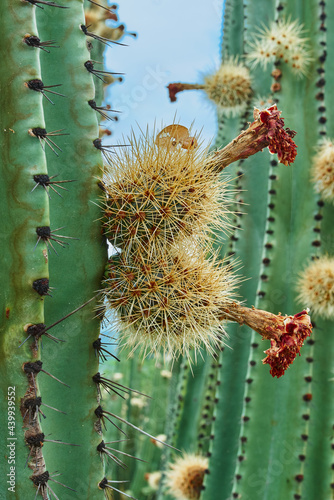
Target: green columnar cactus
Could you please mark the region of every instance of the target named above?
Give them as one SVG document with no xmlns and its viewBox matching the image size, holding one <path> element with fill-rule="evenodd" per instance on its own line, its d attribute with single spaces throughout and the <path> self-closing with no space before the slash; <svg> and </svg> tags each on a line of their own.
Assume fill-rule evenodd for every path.
<svg viewBox="0 0 334 500">
<path fill-rule="evenodd" d="M 269 342 L 259 342 L 259 337 L 246 326 L 230 325 L 228 345 L 214 360 L 206 357 L 188 374 L 187 363 L 179 365 L 172 379 L 172 387 L 166 427 L 170 443 L 188 454 L 197 452 L 210 458 L 205 476 L 198 471 L 191 476 L 192 458 L 185 455 L 186 461 L 182 462 L 167 449 L 162 454 L 161 461 L 147 467 L 147 472 L 166 471 L 166 464 L 174 461 L 173 472 L 166 472 L 167 481 L 161 480 L 156 493 L 153 488 L 145 490 L 139 482 L 132 481 L 131 493 L 135 496 L 162 500 L 200 498 L 204 500 L 242 498 L 251 500 L 292 498 L 299 499 L 333 498 L 333 445 L 332 436 L 333 394 L 332 388 L 333 324 L 330 317 L 332 308 L 332 266 L 325 260 L 322 268 L 329 274 L 318 283 L 329 292 L 321 294 L 321 300 L 328 300 L 328 307 L 318 302 L 300 303 L 300 286 L 307 287 L 305 268 L 323 254 L 333 256 L 333 239 L 330 224 L 334 214 L 331 200 L 323 200 L 314 188 L 313 160 L 322 138 L 333 138 L 331 113 L 327 114 L 329 93 L 325 84 L 332 71 L 331 44 L 332 6 L 315 0 L 283 2 L 226 0 L 222 57 L 223 62 L 238 57 L 251 71 L 252 98 L 246 95 L 247 112 L 241 115 L 219 104 L 217 113 L 219 126 L 216 147 L 221 148 L 247 126 L 254 104 L 277 102 L 284 113 L 288 127 L 297 131 L 298 156 L 293 167 L 279 166 L 276 157 L 270 157 L 267 152 L 234 163 L 225 171 L 235 179 L 236 196 L 234 210 L 242 213 L 235 221 L 235 231 L 221 250 L 221 254 L 235 256 L 242 262 L 244 275 L 251 278 L 241 284 L 240 293 L 246 304 L 277 313 L 283 311 L 289 314 L 301 307 L 310 307 L 315 327 L 314 333 L 284 377 L 279 369 L 272 366 L 270 370 L 262 364 L 264 348 L 268 350 Z M 170 97 L 174 100 L 180 90 L 195 89 L 205 90 L 205 85 L 177 84 L 169 84 Z M 180 477 L 183 473 L 184 485 L 195 484 L 194 490 L 180 488 Z M 200 477 L 203 482 L 203 492 L 199 494 L 198 483 Z M 138 380 L 146 384 L 138 372 Z M 276 348 L 273 341 L 271 354 Z"/>
<path fill-rule="evenodd" d="M 6 459 L 1 461 L 1 475 L 3 479 L 1 490 L 1 498 L 23 498 L 28 487 L 33 491 L 32 485 L 28 478 L 32 471 L 24 467 L 29 452 L 25 444 L 22 417 L 26 412 L 25 401 L 35 396 L 32 382 L 22 370 L 23 363 L 39 359 L 39 353 L 28 342 L 18 348 L 28 334 L 29 324 L 37 324 L 44 323 L 44 296 L 43 283 L 47 283 L 49 273 L 45 248 L 41 245 L 34 249 L 37 240 L 36 226 L 49 226 L 49 206 L 47 194 L 42 190 L 31 193 L 34 183 L 33 176 L 38 174 L 43 175 L 47 173 L 45 157 L 38 141 L 33 139 L 28 133 L 29 129 L 37 127 L 44 128 L 44 120 L 41 94 L 30 90 L 23 84 L 27 81 L 41 77 L 41 72 L 37 49 L 30 48 L 22 40 L 26 33 L 36 33 L 36 25 L 33 6 L 17 1 L 17 8 L 13 8 L 12 2 L 2 2 L 0 9 L 4 24 L 3 39 L 6 47 L 3 64 L 6 69 L 1 75 L 1 159 L 3 180 L 1 187 L 3 204 L 1 236 L 2 240 L 1 293 L 1 387 L 2 391 L 1 404 L 1 450 Z M 26 427 L 41 433 L 39 422 L 35 419 L 32 425 L 31 409 L 25 417 Z M 51 402 L 47 395 L 43 399 L 47 405 Z M 14 37 L 12 28 L 15 24 L 17 31 Z"/>
<path fill-rule="evenodd" d="M 110 480 L 110 468 L 103 466 L 97 447 L 103 438 L 101 420 L 95 412 L 100 403 L 96 382 L 91 378 L 99 372 L 99 347 L 92 344 L 99 339 L 100 319 L 96 317 L 97 293 L 100 289 L 107 253 L 100 222 L 98 178 L 103 168 L 101 151 L 92 144 L 99 134 L 97 113 L 87 102 L 92 99 L 101 104 L 95 93 L 94 76 L 84 64 L 91 59 L 86 36 L 79 26 L 85 23 L 83 1 L 71 0 L 60 2 L 15 0 L 1 3 L 1 15 L 4 23 L 3 36 L 5 47 L 1 80 L 1 160 L 3 209 L 2 213 L 1 318 L 1 379 L 2 397 L 1 448 L 6 459 L 1 461 L 2 484 L 0 488 L 0 497 L 17 499 L 43 497 L 66 498 L 103 498 L 106 492 L 97 485 L 107 475 Z M 94 300 L 50 330 L 46 329 L 95 296 Z M 53 481 L 63 483 L 69 490 Z"/>
<path fill-rule="evenodd" d="M 276 159 L 265 153 L 231 165 L 229 172 L 237 176 L 236 187 L 241 193 L 236 199 L 236 210 L 244 213 L 236 221 L 236 230 L 221 252 L 239 257 L 244 267 L 242 273 L 252 278 L 241 285 L 241 297 L 250 305 L 275 312 L 284 311 L 290 313 L 298 307 L 301 282 L 307 290 L 307 282 L 303 280 L 304 269 L 323 254 L 333 256 L 333 238 L 329 220 L 333 220 L 333 206 L 331 201 L 324 201 L 314 188 L 312 166 L 317 147 L 323 137 L 333 137 L 331 113 L 327 113 L 330 96 L 326 84 L 332 72 L 331 43 L 332 4 L 312 0 L 284 2 L 226 0 L 222 59 L 245 54 L 244 62 L 251 70 L 253 100 L 248 103 L 249 111 L 262 100 L 278 102 L 286 117 L 287 126 L 297 131 L 298 156 L 292 169 L 278 166 Z M 249 327 L 232 325 L 228 328 L 230 349 L 225 348 L 220 356 L 216 371 L 219 383 L 215 396 L 208 399 L 214 407 L 214 420 L 206 419 L 210 430 L 209 464 L 200 498 L 204 500 L 239 498 L 253 500 L 271 498 L 279 500 L 283 498 L 333 499 L 333 443 L 332 439 L 333 395 L 333 316 L 327 312 L 331 309 L 331 270 L 329 276 L 321 282 L 330 292 L 325 295 L 328 305 L 320 309 L 318 303 L 301 303 L 302 307 L 310 307 L 315 327 L 314 334 L 306 343 L 300 357 L 281 379 L 269 377 L 266 368 L 262 366 L 263 350 L 267 347 Z M 244 128 L 249 115 L 228 117 L 223 109 L 218 109 L 219 128 L 216 147 L 220 147 L 237 134 L 235 129 Z M 207 452 L 200 440 L 204 430 L 197 424 L 197 429 L 183 448 L 188 452 Z M 185 415 L 194 415 L 191 424 L 175 425 L 181 441 L 197 420 L 197 413 L 184 407 Z M 202 415 L 208 415 L 208 402 L 197 389 L 185 399 L 196 399 Z M 182 498 L 175 493 L 171 496 L 162 484 L 157 498 Z M 262 35 L 258 33 L 258 26 L 264 26 Z M 169 90 L 181 90 L 171 84 Z M 325 316 L 319 314 L 325 308 Z"/>
</svg>

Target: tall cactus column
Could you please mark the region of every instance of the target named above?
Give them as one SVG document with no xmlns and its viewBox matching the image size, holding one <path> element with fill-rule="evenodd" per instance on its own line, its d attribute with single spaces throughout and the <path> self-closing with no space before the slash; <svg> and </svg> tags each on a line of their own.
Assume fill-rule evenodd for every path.
<svg viewBox="0 0 334 500">
<path fill-rule="evenodd" d="M 243 405 L 241 413 L 230 414 L 231 403 L 221 389 L 217 392 L 218 401 L 208 474 L 204 483 L 205 489 L 200 498 L 213 498 L 219 488 L 223 488 L 223 498 L 246 498 L 294 498 L 331 498 L 331 465 L 329 436 L 331 432 L 331 411 L 327 399 L 321 394 L 330 391 L 331 336 L 332 324 L 325 329 L 329 338 L 325 341 L 322 331 L 322 320 L 313 314 L 317 327 L 314 337 L 307 342 L 301 357 L 281 380 L 266 377 L 262 367 L 263 347 L 253 334 L 244 384 Z M 259 198 L 263 198 L 267 205 L 263 242 L 259 247 L 260 267 L 256 265 L 259 278 L 256 295 L 245 294 L 248 301 L 261 308 L 276 312 L 280 310 L 288 311 L 297 307 L 298 277 L 311 259 L 318 259 L 321 242 L 319 237 L 322 201 L 315 195 L 311 180 L 311 168 L 317 142 L 324 134 L 324 108 L 321 102 L 323 64 L 324 26 L 325 15 L 323 2 L 296 2 L 286 5 L 276 2 L 276 15 L 268 1 L 261 11 L 266 18 L 267 44 L 263 51 L 270 53 L 270 29 L 274 30 L 274 19 L 286 27 L 286 36 L 292 33 L 295 38 L 295 60 L 278 62 L 273 67 L 274 57 L 270 60 L 266 71 L 272 71 L 273 79 L 271 87 L 273 98 L 285 112 L 287 125 L 297 131 L 298 156 L 292 170 L 278 168 L 275 159 L 270 160 L 267 189 L 261 197 L 258 189 L 252 190 Z M 246 1 L 244 5 L 246 41 L 252 33 L 255 40 L 259 9 L 258 2 Z M 305 27 L 304 37 L 308 37 L 308 51 L 313 57 L 304 75 L 296 69 L 301 51 L 299 27 L 303 22 Z M 257 203 L 247 205 L 241 225 L 247 228 L 257 215 Z M 257 65 L 252 74 L 255 89 L 265 70 Z M 224 352 L 222 359 L 222 390 L 227 376 L 224 360 L 231 354 Z M 231 456 L 231 445 L 229 437 L 242 423 L 233 446 L 235 456 Z M 219 466 L 227 457 L 229 466 L 223 469 L 228 473 L 223 480 Z M 249 158 L 247 172 L 257 167 L 257 159 Z M 231 21 L 230 17 L 225 28 L 231 37 Z M 251 58 L 252 48 L 248 43 L 245 48 Z M 248 230 L 242 241 L 247 243 Z M 269 96 L 270 89 L 261 88 Z M 315 430 L 321 428 L 321 435 Z M 291 18 L 291 26 L 286 20 Z M 321 405 L 322 411 L 316 410 Z"/>
<path fill-rule="evenodd" d="M 53 193 L 50 201 L 51 219 L 51 229 L 62 227 L 60 233 L 78 240 L 67 240 L 70 244 L 49 256 L 50 278 L 54 287 L 52 300 L 46 305 L 46 323 L 52 324 L 94 296 L 99 289 L 106 257 L 106 247 L 101 233 L 100 222 L 98 178 L 102 169 L 101 152 L 94 147 L 93 142 L 98 136 L 97 113 L 89 106 L 88 101 L 95 98 L 94 76 L 86 70 L 85 63 L 91 59 L 87 46 L 87 38 L 79 27 L 84 24 L 83 1 L 72 0 L 66 2 L 67 9 L 45 9 L 37 12 L 38 26 L 41 39 L 55 40 L 60 47 L 51 54 L 40 54 L 44 84 L 62 84 L 61 91 L 67 98 L 54 97 L 55 106 L 44 100 L 44 111 L 49 130 L 65 129 L 66 134 L 61 142 L 62 151 L 57 158 L 51 150 L 47 151 L 48 171 L 50 176 L 57 175 L 62 179 L 76 181 L 69 184 L 63 184 L 69 191 L 61 191 L 63 199 Z M 94 426 L 98 420 L 94 412 L 97 406 L 97 388 L 92 378 L 99 370 L 99 361 L 92 344 L 99 336 L 100 320 L 94 318 L 97 301 L 93 302 L 54 328 L 54 335 L 66 341 L 63 345 L 45 344 L 43 356 L 52 366 L 56 366 L 64 381 L 70 385 L 70 389 L 64 388 L 45 378 L 41 383 L 41 390 L 52 396 L 53 404 L 67 413 L 65 417 L 50 413 L 45 424 L 46 430 L 58 439 L 80 445 L 80 447 L 68 447 L 57 454 L 50 445 L 44 452 L 50 470 L 62 471 L 62 482 L 74 488 L 79 494 L 94 498 L 103 497 L 103 491 L 98 490 L 98 482 L 105 477 L 97 447 L 101 439 Z M 65 495 L 58 487 L 59 495 Z"/>
<path fill-rule="evenodd" d="M 37 139 L 27 133 L 34 127 L 44 127 L 42 95 L 27 88 L 24 82 L 40 78 L 39 51 L 23 43 L 26 33 L 37 34 L 34 9 L 29 3 L 4 1 L 0 7 L 3 25 L 2 36 L 3 45 L 1 81 L 1 196 L 2 203 L 1 218 L 1 339 L 1 450 L 5 459 L 1 460 L 1 475 L 6 485 L 0 494 L 4 498 L 23 498 L 28 487 L 34 492 L 29 476 L 33 472 L 24 466 L 30 450 L 25 445 L 25 431 L 22 427 L 24 414 L 25 430 L 33 432 L 41 429 L 37 421 L 32 419 L 33 409 L 23 404 L 30 398 L 36 398 L 32 381 L 22 370 L 23 363 L 36 361 L 39 353 L 30 342 L 19 347 L 26 337 L 29 325 L 44 323 L 44 302 L 51 298 L 45 296 L 48 274 L 48 255 L 43 244 L 35 247 L 37 240 L 36 227 L 49 225 L 49 206 L 47 194 L 42 190 L 31 192 L 35 185 L 34 175 L 47 174 L 45 156 Z M 40 461 L 36 471 L 44 470 Z"/>
<path fill-rule="evenodd" d="M 2 448 L 7 459 L 1 466 L 2 475 L 14 484 L 10 494 L 4 486 L 1 492 L 2 499 L 15 492 L 15 498 L 26 498 L 30 487 L 32 497 L 37 490 L 45 499 L 51 490 L 63 498 L 72 498 L 79 494 L 92 498 L 103 497 L 104 491 L 97 486 L 105 475 L 97 447 L 101 440 L 101 421 L 94 412 L 99 403 L 97 387 L 92 378 L 99 370 L 99 360 L 92 343 L 99 338 L 100 320 L 94 319 L 97 299 L 49 331 L 44 330 L 96 295 L 99 289 L 106 258 L 106 249 L 98 220 L 100 216 L 98 178 L 101 174 L 102 164 L 101 152 L 95 148 L 93 142 L 98 136 L 98 122 L 96 113 L 87 103 L 96 96 L 92 77 L 84 63 L 90 59 L 85 36 L 79 26 L 84 23 L 83 1 L 69 1 L 63 6 L 55 2 L 16 2 L 2 2 L 0 9 L 5 26 L 3 37 L 6 48 L 3 55 L 4 70 L 1 77 L 2 198 L 3 202 L 2 220 L 3 256 L 1 270 L 2 281 L 1 300 L 1 384 L 3 395 L 2 424 Z M 57 480 L 78 493 L 71 492 L 56 484 Z M 39 422 L 44 413 L 46 427 L 42 429 Z M 39 372 L 41 368 L 59 380 Z M 63 475 L 55 479 L 56 470 Z M 45 56 L 40 67 L 39 56 Z"/>
</svg>

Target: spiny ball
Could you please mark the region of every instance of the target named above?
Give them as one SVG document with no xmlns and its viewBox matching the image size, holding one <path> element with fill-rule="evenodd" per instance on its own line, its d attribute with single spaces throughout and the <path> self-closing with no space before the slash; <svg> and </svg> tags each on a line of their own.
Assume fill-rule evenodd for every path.
<svg viewBox="0 0 334 500">
<path fill-rule="evenodd" d="M 197 137 L 189 137 L 188 128 L 178 125 L 172 125 L 163 129 L 154 140 L 148 133 L 137 138 L 133 134 L 129 139 L 129 146 L 117 149 L 114 155 L 110 155 L 110 162 L 105 168 L 105 175 L 102 181 L 105 193 L 103 222 L 106 236 L 114 246 L 124 249 L 134 245 L 144 246 L 155 241 L 156 248 L 163 248 L 166 244 L 175 242 L 180 236 L 185 237 L 192 235 L 198 237 L 215 228 L 226 232 L 230 226 L 228 221 L 229 211 L 228 207 L 229 195 L 226 182 L 219 181 L 205 149 L 197 147 Z"/>
<path fill-rule="evenodd" d="M 216 104 L 221 111 L 228 115 L 235 115 L 243 111 L 247 105 L 249 99 L 252 94 L 250 73 L 247 67 L 234 58 L 229 58 L 221 65 L 217 72 L 211 75 L 207 75 L 204 79 L 204 89 L 208 98 Z"/>
<path fill-rule="evenodd" d="M 169 494 L 174 498 L 178 500 L 198 500 L 201 493 L 205 474 L 208 468 L 208 458 L 197 454 L 184 454 L 183 456 L 178 458 L 174 463 L 169 465 L 169 469 L 166 474 L 166 478 L 165 483 L 168 489 Z"/>
<path fill-rule="evenodd" d="M 110 258 L 106 269 L 104 285 L 104 294 L 109 307 L 116 310 L 121 343 L 128 346 L 134 350 L 139 347 L 145 354 L 163 352 L 175 357 L 182 353 L 188 355 L 190 349 L 204 347 L 211 353 L 214 347 L 221 347 L 224 334 L 219 307 L 225 304 L 233 297 L 237 279 L 232 273 L 230 266 L 226 265 L 218 266 L 217 257 L 206 258 L 204 251 L 180 245 L 177 247 L 159 254 L 152 254 L 137 250 L 132 253 L 123 252 Z"/>
<path fill-rule="evenodd" d="M 334 319 L 334 257 L 322 256 L 317 260 L 313 261 L 303 272 L 298 282 L 298 287 L 299 293 L 298 300 L 304 305 L 311 308 L 315 313 L 329 319 Z"/>
<path fill-rule="evenodd" d="M 293 21 L 289 20 L 280 20 L 278 23 L 274 22 L 269 26 L 260 31 L 255 37 L 253 42 L 249 44 L 249 48 L 247 56 L 247 60 L 253 67 L 260 65 L 265 69 L 268 65 L 274 63 L 276 60 L 281 61 L 288 65 L 296 75 L 300 77 L 304 75 L 311 60 L 311 52 L 308 40 L 304 35 L 303 26 L 298 23 L 298 20 Z"/>
<path fill-rule="evenodd" d="M 315 184 L 315 189 L 325 200 L 334 201 L 334 143 L 329 139 L 325 139 L 319 147 L 313 161 L 312 179 Z"/>
</svg>

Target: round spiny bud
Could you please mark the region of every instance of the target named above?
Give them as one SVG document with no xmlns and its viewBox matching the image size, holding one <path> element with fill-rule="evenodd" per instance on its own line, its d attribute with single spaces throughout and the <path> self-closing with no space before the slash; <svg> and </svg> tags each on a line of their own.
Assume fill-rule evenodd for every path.
<svg viewBox="0 0 334 500">
<path fill-rule="evenodd" d="M 318 260 L 313 261 L 303 272 L 298 282 L 298 286 L 299 294 L 298 298 L 301 303 L 309 307 L 317 314 L 329 319 L 334 319 L 334 257 L 321 256 Z"/>
<path fill-rule="evenodd" d="M 325 199 L 334 202 L 334 145 L 332 141 L 326 138 L 319 147 L 316 156 L 314 157 L 313 164 L 312 179 L 315 184 L 315 190 Z"/>
<path fill-rule="evenodd" d="M 156 255 L 139 250 L 123 253 L 110 259 L 107 267 L 104 292 L 108 305 L 117 311 L 121 342 L 133 349 L 140 348 L 146 354 L 157 353 L 161 350 L 175 357 L 182 353 L 188 354 L 190 348 L 199 348 L 204 346 L 210 351 L 221 345 L 224 332 L 221 322 L 219 308 L 231 298 L 237 280 L 228 266 L 218 267 L 215 256 L 208 260 L 203 251 L 196 251 L 184 245 Z"/>
<path fill-rule="evenodd" d="M 159 489 L 159 485 L 161 480 L 162 473 L 159 471 L 153 471 L 155 472 L 147 473 L 145 474 L 145 478 L 148 483 L 148 484 L 153 491 L 157 491 Z"/>
<path fill-rule="evenodd" d="M 215 103 L 224 114 L 236 115 L 244 110 L 252 93 L 250 74 L 248 68 L 234 58 L 230 58 L 223 62 L 217 72 L 211 75 L 207 75 L 204 80 L 204 89 L 209 99 Z"/>
<path fill-rule="evenodd" d="M 165 483 L 168 489 L 169 494 L 174 498 L 180 500 L 199 500 L 202 489 L 205 474 L 208 468 L 208 459 L 200 455 L 192 454 L 184 454 L 183 457 L 178 458 L 170 467 L 166 474 L 166 478 Z"/>
<path fill-rule="evenodd" d="M 265 29 L 261 30 L 250 45 L 247 59 L 252 66 L 260 65 L 264 68 L 277 60 L 279 60 L 290 66 L 293 72 L 299 76 L 303 76 L 306 72 L 308 64 L 311 60 L 311 54 L 307 38 L 303 37 L 303 26 L 298 24 L 298 21 L 281 20 L 277 23 L 275 22 Z"/>
<path fill-rule="evenodd" d="M 226 203 L 227 193 L 226 183 L 220 182 L 207 156 L 207 151 L 196 148 L 197 142 L 196 138 L 191 138 L 187 129 L 178 125 L 172 125 L 162 130 L 155 139 L 146 135 L 138 139 L 133 136 L 129 138 L 130 147 L 120 148 L 110 158 L 110 165 L 107 165 L 103 182 L 105 199 L 104 224 L 106 236 L 115 247 L 130 248 L 134 245 L 144 247 L 153 242 L 158 249 L 177 240 L 179 237 L 202 234 L 210 228 L 218 228 L 222 231 L 227 230 L 230 226 L 227 220 L 229 213 Z"/>
</svg>

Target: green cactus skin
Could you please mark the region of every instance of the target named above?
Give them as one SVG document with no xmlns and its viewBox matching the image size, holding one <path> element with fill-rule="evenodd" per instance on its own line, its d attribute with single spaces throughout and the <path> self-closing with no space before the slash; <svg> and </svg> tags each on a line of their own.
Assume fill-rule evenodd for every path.
<svg viewBox="0 0 334 500">
<path fill-rule="evenodd" d="M 236 356 L 240 348 L 232 344 L 233 352 L 225 350 L 222 356 L 221 385 L 217 393 L 216 422 L 214 426 L 209 469 L 201 499 L 206 500 L 214 498 L 229 498 L 258 499 L 305 498 L 309 500 L 317 498 L 332 499 L 330 428 L 332 424 L 331 390 L 330 386 L 332 342 L 330 335 L 334 325 L 317 318 L 314 335 L 303 348 L 302 357 L 297 359 L 285 376 L 278 380 L 267 376 L 262 367 L 263 350 L 256 334 L 252 334 L 250 340 L 241 348 L 249 350 L 247 374 Z M 324 9 L 317 1 L 300 2 L 276 5 L 278 15 L 297 19 L 305 25 L 314 55 L 307 78 L 298 80 L 287 67 L 282 67 L 281 90 L 275 95 L 289 127 L 297 131 L 298 156 L 292 170 L 282 168 L 263 154 L 263 159 L 268 165 L 257 176 L 254 171 L 258 167 L 259 155 L 248 159 L 241 185 L 245 189 L 246 215 L 242 217 L 240 239 L 235 242 L 235 251 L 245 265 L 243 272 L 249 276 L 259 276 L 256 294 L 254 288 L 255 279 L 242 288 L 242 296 L 257 307 L 275 312 L 284 311 L 288 313 L 301 307 L 296 302 L 296 278 L 313 255 L 319 255 L 319 234 L 312 229 L 319 227 L 319 201 L 309 180 L 311 161 L 317 143 L 324 129 L 318 109 L 321 103 L 315 99 L 320 78 L 316 70 L 324 65 L 318 60 L 323 51 L 320 43 L 324 38 L 324 32 L 319 31 L 319 17 Z M 273 3 L 244 2 L 246 36 L 261 22 L 261 14 L 266 25 L 274 19 Z M 269 93 L 269 84 L 263 85 L 264 71 L 257 68 L 252 74 L 256 87 L 261 73 L 261 86 L 256 91 Z M 253 246 L 256 227 L 259 235 L 257 252 L 242 250 L 242 243 Z M 264 179 L 265 183 L 250 187 L 246 174 L 259 180 Z M 250 190 L 266 205 L 261 208 L 255 199 L 248 201 Z M 328 337 L 325 342 L 321 333 L 324 322 Z M 261 212 L 266 215 L 266 220 L 254 219 Z M 325 206 L 323 212 L 331 211 L 330 207 Z M 313 395 L 312 401 L 307 400 L 309 394 Z M 233 389 L 232 376 L 237 388 Z"/>
<path fill-rule="evenodd" d="M 83 2 L 73 0 L 66 3 L 67 9 L 54 11 L 50 9 L 38 12 L 38 26 L 42 39 L 56 40 L 60 48 L 52 54 L 52 65 L 48 54 L 41 54 L 42 72 L 46 82 L 62 83 L 61 89 L 67 97 L 53 107 L 44 102 L 44 112 L 49 129 L 65 128 L 69 135 L 64 137 L 62 143 L 63 152 L 58 158 L 52 154 L 47 154 L 49 176 L 61 173 L 62 178 L 75 180 L 61 199 L 53 194 L 50 201 L 51 227 L 64 227 L 61 233 L 79 239 L 71 241 L 69 247 L 58 251 L 58 256 L 51 254 L 49 259 L 50 275 L 55 289 L 52 300 L 45 310 L 46 323 L 50 324 L 90 299 L 100 287 L 106 253 L 98 220 L 100 213 L 98 205 L 100 192 L 97 179 L 102 169 L 101 154 L 92 144 L 98 136 L 96 112 L 88 105 L 88 101 L 95 98 L 94 78 L 83 65 L 90 57 L 86 44 L 87 39 L 78 26 L 83 22 Z M 96 447 L 102 438 L 93 428 L 97 419 L 94 412 L 97 405 L 97 389 L 91 377 L 99 371 L 99 364 L 92 345 L 99 335 L 100 320 L 94 319 L 96 300 L 55 328 L 53 333 L 67 342 L 59 346 L 46 345 L 44 356 L 61 371 L 63 379 L 72 387 L 66 391 L 45 378 L 41 383 L 41 391 L 52 395 L 55 406 L 67 411 L 66 422 L 55 414 L 46 421 L 46 432 L 50 432 L 59 439 L 80 445 L 80 447 L 69 447 L 60 454 L 49 447 L 44 452 L 49 469 L 62 471 L 62 481 L 76 490 L 78 495 L 96 498 L 103 498 L 103 492 L 97 489 L 97 484 L 105 476 Z M 61 487 L 54 488 L 63 499 L 64 492 Z"/>
<path fill-rule="evenodd" d="M 0 7 L 1 16 L 3 24 L 2 37 L 5 48 L 2 61 L 1 84 L 1 199 L 3 204 L 1 218 L 2 257 L 1 274 L 1 362 L 0 366 L 1 382 L 1 447 L 3 458 L 0 466 L 2 481 L 1 498 L 23 498 L 28 487 L 33 495 L 32 482 L 28 479 L 33 471 L 24 467 L 29 451 L 25 445 L 20 408 L 21 400 L 27 392 L 29 387 L 28 380 L 22 369 L 23 362 L 35 361 L 40 354 L 31 350 L 29 343 L 19 346 L 27 336 L 24 327 L 29 324 L 44 323 L 44 301 L 51 298 L 39 295 L 32 287 L 34 281 L 41 278 L 49 278 L 48 265 L 43 253 L 44 247 L 41 243 L 34 249 L 37 240 L 36 227 L 49 224 L 49 209 L 48 198 L 45 192 L 41 190 L 31 191 L 35 184 L 33 176 L 37 174 L 46 174 L 45 156 L 37 139 L 30 136 L 27 131 L 33 127 L 45 127 L 42 104 L 42 95 L 25 87 L 24 82 L 40 77 L 40 67 L 37 51 L 23 43 L 23 36 L 28 32 L 37 34 L 34 12 L 31 5 L 18 2 L 14 9 L 11 1 L 3 1 Z M 15 395 L 15 421 L 14 434 L 10 434 L 7 407 L 13 391 Z M 11 485 L 7 482 L 11 466 L 15 468 L 15 490 L 7 491 Z M 15 456 L 9 453 L 8 444 L 15 444 Z M 45 397 L 44 402 L 50 402 L 49 398 Z M 16 28 L 15 34 L 12 28 L 15 24 Z M 15 392 L 10 389 L 15 386 Z M 12 437 L 16 440 L 7 439 Z"/>
</svg>

